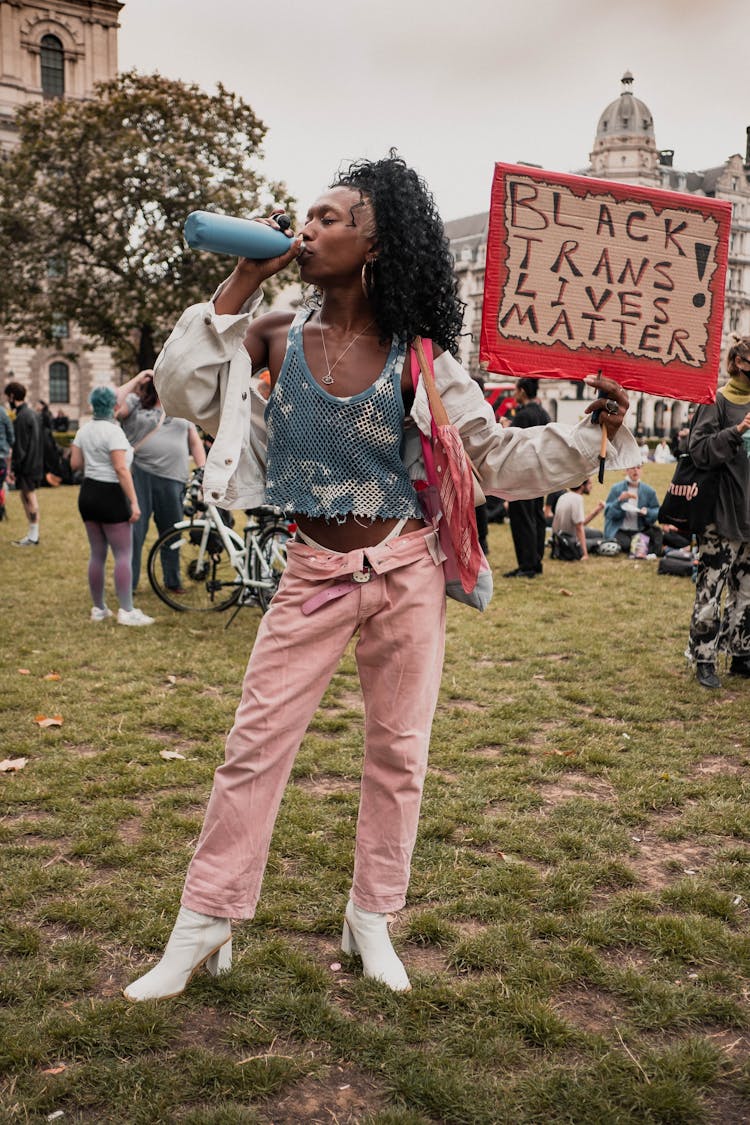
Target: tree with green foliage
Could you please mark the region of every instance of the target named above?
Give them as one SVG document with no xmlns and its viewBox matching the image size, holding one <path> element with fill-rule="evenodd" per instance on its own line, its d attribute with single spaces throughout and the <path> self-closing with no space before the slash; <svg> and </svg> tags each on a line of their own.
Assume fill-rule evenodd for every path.
<svg viewBox="0 0 750 1125">
<path fill-rule="evenodd" d="M 93 100 L 56 99 L 28 105 L 17 112 L 18 144 L 0 163 L 0 255 L 6 267 L 0 272 L 0 325 L 21 344 L 65 346 L 73 356 L 72 341 L 61 340 L 61 323 L 74 323 L 81 333 L 80 348 L 106 344 L 124 370 L 148 368 L 183 308 L 206 297 L 231 268 L 231 259 L 188 249 L 181 232 L 187 214 L 197 208 L 246 217 L 275 203 L 293 210 L 285 185 L 268 181 L 257 170 L 266 129 L 248 104 L 220 84 L 212 95 L 195 85 L 130 71 L 97 86 Z"/>
</svg>

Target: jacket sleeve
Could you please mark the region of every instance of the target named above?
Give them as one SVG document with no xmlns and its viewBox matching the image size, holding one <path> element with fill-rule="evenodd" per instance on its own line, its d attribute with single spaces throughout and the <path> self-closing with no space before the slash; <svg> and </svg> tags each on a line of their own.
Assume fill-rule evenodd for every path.
<svg viewBox="0 0 750 1125">
<path fill-rule="evenodd" d="M 446 351 L 435 360 L 436 383 L 449 417 L 459 430 L 467 451 L 478 471 L 485 491 L 509 499 L 531 499 L 552 491 L 578 485 L 597 466 L 600 447 L 600 428 L 587 419 L 572 427 L 556 423 L 528 428 L 504 427 L 496 421 L 492 410 L 478 386 L 455 359 Z M 638 447 L 629 431 L 623 427 L 607 446 L 607 469 L 618 469 L 641 463 Z M 426 393 L 420 380 L 415 398 L 413 415 L 421 431 L 428 434 L 430 417 Z"/>
<path fill-rule="evenodd" d="M 14 430 L 12 421 L 4 410 L 0 412 L 0 422 L 5 430 L 7 443 L 12 450 L 14 442 Z"/>
<path fill-rule="evenodd" d="M 742 436 L 734 426 L 726 427 L 722 425 L 723 419 L 719 397 L 713 404 L 703 404 L 698 407 L 689 437 L 688 451 L 695 464 L 701 468 L 717 468 L 735 457 L 742 443 Z"/>
<path fill-rule="evenodd" d="M 624 489 L 624 485 L 620 484 L 612 487 L 606 499 L 604 511 L 605 525 L 613 525 L 616 530 L 624 520 L 625 514 L 620 499 L 621 494 Z"/>
<path fill-rule="evenodd" d="M 191 306 L 183 313 L 164 346 L 154 366 L 154 381 L 165 411 L 171 416 L 185 418 L 199 425 L 212 436 L 217 435 L 226 391 L 230 363 L 246 359 L 248 384 L 251 373 L 250 359 L 242 346 L 252 314 L 262 298 L 258 291 L 236 315 L 218 315 L 212 301 Z"/>
<path fill-rule="evenodd" d="M 645 486 L 645 503 L 644 505 L 647 509 L 645 519 L 648 524 L 654 524 L 658 519 L 660 504 L 655 490 L 649 486 Z"/>
<path fill-rule="evenodd" d="M 31 427 L 21 413 L 16 419 L 15 430 L 15 437 L 12 454 L 12 461 L 14 472 L 23 474 L 23 470 L 26 468 L 29 457 L 31 445 L 33 439 Z"/>
</svg>

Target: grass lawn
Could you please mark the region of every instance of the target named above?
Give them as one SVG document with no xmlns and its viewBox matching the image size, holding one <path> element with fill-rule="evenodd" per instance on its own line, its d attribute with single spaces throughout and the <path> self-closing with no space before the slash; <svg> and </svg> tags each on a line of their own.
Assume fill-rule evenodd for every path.
<svg viewBox="0 0 750 1125">
<path fill-rule="evenodd" d="M 130 1006 L 119 990 L 154 961 L 171 930 L 183 877 L 236 702 L 260 611 L 246 608 L 226 631 L 227 615 L 177 615 L 145 589 L 135 603 L 158 619 L 148 630 L 89 623 L 85 537 L 72 487 L 42 492 L 42 545 L 20 552 L 8 544 L 25 531 L 17 495 L 9 495 L 10 522 L 0 524 L 3 571 L 3 686 L 0 695 L 2 758 L 27 758 L 25 769 L 0 774 L 0 1121 L 5 1122 L 252 1125 L 307 1123 L 507 1125 L 560 1122 L 613 1125 L 635 1122 L 739 1124 L 750 1119 L 750 682 L 723 675 L 722 691 L 699 687 L 683 658 L 694 587 L 689 580 L 657 576 L 655 562 L 602 558 L 579 564 L 548 561 L 541 579 L 504 581 L 500 574 L 515 564 L 507 524 L 489 529 L 496 597 L 484 616 L 450 602 L 447 657 L 407 908 L 395 919 L 392 933 L 415 987 L 402 997 L 362 978 L 359 960 L 343 956 L 337 944 L 351 873 L 361 751 L 361 709 L 353 660 L 346 656 L 304 741 L 282 806 L 257 919 L 235 926 L 235 968 L 218 982 L 201 975 L 178 1000 Z M 663 494 L 671 467 L 648 465 L 643 476 Z M 39 716 L 62 716 L 62 726 L 39 727 Z M 620 477 L 610 473 L 586 509 Z"/>
</svg>

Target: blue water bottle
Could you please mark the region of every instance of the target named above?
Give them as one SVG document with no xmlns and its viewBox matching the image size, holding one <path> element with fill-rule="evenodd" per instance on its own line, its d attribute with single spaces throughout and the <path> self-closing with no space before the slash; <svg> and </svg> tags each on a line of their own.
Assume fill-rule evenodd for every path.
<svg viewBox="0 0 750 1125">
<path fill-rule="evenodd" d="M 185 239 L 191 248 L 259 260 L 280 256 L 289 250 L 293 241 L 283 232 L 258 221 L 244 219 L 203 211 L 189 213 L 184 226 Z M 287 216 L 278 216 L 277 221 L 281 220 L 282 227 L 291 225 Z"/>
</svg>

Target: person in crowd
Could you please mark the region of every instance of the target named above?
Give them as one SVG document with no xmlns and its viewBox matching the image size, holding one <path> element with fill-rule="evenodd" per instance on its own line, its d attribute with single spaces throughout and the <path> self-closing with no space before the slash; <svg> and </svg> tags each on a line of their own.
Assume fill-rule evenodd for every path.
<svg viewBox="0 0 750 1125">
<path fill-rule="evenodd" d="M 599 501 L 587 517 L 585 514 L 583 497 L 589 495 L 593 489 L 591 480 L 588 476 L 580 485 L 563 493 L 556 502 L 552 526 L 553 533 L 564 533 L 575 537 L 581 549 L 581 560 L 589 559 L 588 547 L 587 526 L 604 508 L 604 502 Z M 601 539 L 601 534 L 594 533 L 597 539 Z"/>
<path fill-rule="evenodd" d="M 638 443 L 640 455 L 643 463 L 648 462 L 651 457 L 651 453 L 649 444 L 645 436 L 642 432 L 639 432 L 636 439 Z"/>
<path fill-rule="evenodd" d="M 566 490 L 560 490 L 548 494 L 544 497 L 543 506 L 543 512 L 547 528 L 552 528 L 556 507 L 559 500 L 565 493 Z"/>
<path fill-rule="evenodd" d="M 606 540 L 615 539 L 623 552 L 629 552 L 633 537 L 639 532 L 649 536 L 651 552 L 661 554 L 663 543 L 662 529 L 656 524 L 660 505 L 655 490 L 641 479 L 641 465 L 635 465 L 626 469 L 625 479 L 612 486 L 607 497 L 604 508 L 605 524 L 604 536 Z"/>
<path fill-rule="evenodd" d="M 476 517 L 478 538 L 480 546 L 486 556 L 489 552 L 488 534 L 489 524 L 489 511 L 486 499 L 485 502 L 476 506 L 475 511 Z M 483 395 L 485 394 L 485 379 L 480 373 L 472 372 L 471 377 L 480 389 Z"/>
<path fill-rule="evenodd" d="M 543 571 L 543 560 L 547 526 L 544 514 L 544 496 L 540 495 L 532 498 L 512 500 L 507 504 L 512 536 L 518 566 L 504 574 L 504 578 L 534 578 Z M 538 378 L 524 377 L 517 380 L 515 398 L 518 405 L 511 423 L 511 429 L 546 426 L 550 421 L 550 416 L 538 400 Z"/>
<path fill-rule="evenodd" d="M 116 414 L 133 448 L 134 454 L 132 473 L 141 514 L 133 529 L 132 566 L 133 591 L 137 589 L 140 578 L 142 552 L 152 514 L 160 535 L 182 519 L 184 494 L 189 473 L 189 461 L 191 454 L 196 467 L 203 467 L 206 459 L 204 447 L 194 424 L 184 419 L 168 416 L 163 409 L 154 385 L 153 371 L 146 369 L 117 389 L 118 401 Z M 179 552 L 163 550 L 161 558 L 165 586 L 175 594 L 182 593 Z"/>
<path fill-rule="evenodd" d="M 688 417 L 685 425 L 679 428 L 676 434 L 675 445 L 673 452 L 676 458 L 683 454 L 687 454 L 691 427 L 696 410 L 695 407 L 690 407 L 688 411 Z"/>
<path fill-rule="evenodd" d="M 53 435 L 53 417 L 47 403 L 43 400 L 38 400 L 37 410 L 42 426 L 43 456 L 43 478 L 47 485 L 55 487 L 61 484 L 63 479 L 63 467 L 60 449 Z"/>
<path fill-rule="evenodd" d="M 62 410 L 58 410 L 53 421 L 52 429 L 56 432 L 67 432 L 69 428 L 69 418 Z"/>
<path fill-rule="evenodd" d="M 7 519 L 5 485 L 11 453 L 14 441 L 14 433 L 13 424 L 4 407 L 0 404 L 0 521 Z"/>
<path fill-rule="evenodd" d="M 425 480 L 419 434 L 430 434 L 430 412 L 422 382 L 412 383 L 410 347 L 417 334 L 433 340 L 435 383 L 487 490 L 520 499 L 580 480 L 597 462 L 601 431 L 586 418 L 575 428 L 503 429 L 465 369 L 454 358 L 463 322 L 449 247 L 431 195 L 418 175 L 393 153 L 381 160 L 355 162 L 314 202 L 287 253 L 266 261 L 241 260 L 213 300 L 187 309 L 156 362 L 156 382 L 166 410 L 189 417 L 216 437 L 206 465 L 203 490 L 222 506 L 252 507 L 265 500 L 284 509 L 298 523 L 278 592 L 260 623 L 223 764 L 217 771 L 201 836 L 189 869 L 175 926 L 160 963 L 125 989 L 125 998 L 138 1001 L 178 995 L 199 967 L 221 972 L 231 960 L 231 919 L 254 917 L 277 811 L 300 742 L 348 643 L 358 633 L 355 652 L 365 704 L 364 756 L 352 886 L 344 914 L 343 949 L 361 955 L 364 973 L 399 993 L 410 988 L 408 975 L 389 938 L 388 914 L 404 906 L 426 767 L 430 730 L 440 684 L 445 634 L 445 584 L 435 528 L 424 521 L 415 482 Z M 271 312 L 252 320 L 262 282 L 297 259 L 302 282 L 318 294 L 295 312 Z M 629 400 L 620 386 L 602 376 L 591 377 L 601 396 L 589 407 L 614 411 L 605 420 L 615 465 L 638 458 L 632 436 L 620 427 Z M 251 387 L 250 371 L 268 365 L 272 388 L 267 404 Z"/>
<path fill-rule="evenodd" d="M 728 382 L 718 390 L 715 403 L 699 406 L 690 437 L 689 454 L 699 468 L 720 467 L 714 519 L 697 538 L 699 547 L 695 599 L 690 623 L 688 652 L 695 666 L 698 683 L 713 690 L 722 686 L 717 673 L 717 655 L 723 651 L 730 656 L 729 674 L 750 679 L 750 336 L 736 337 L 728 353 Z"/>
<path fill-rule="evenodd" d="M 669 444 L 666 438 L 661 438 L 655 447 L 653 457 L 654 462 L 660 464 L 673 463 L 675 459 Z"/>
<path fill-rule="evenodd" d="M 13 547 L 34 548 L 40 544 L 40 521 L 37 491 L 43 479 L 43 432 L 40 416 L 26 404 L 26 387 L 15 379 L 7 384 L 4 392 L 10 406 L 15 413 L 14 426 L 14 438 L 10 474 L 20 495 L 28 524 L 26 536 L 12 542 Z"/>
<path fill-rule="evenodd" d="M 155 621 L 133 605 L 131 565 L 132 543 L 132 526 L 138 520 L 140 513 L 130 469 L 133 455 L 131 446 L 121 428 L 113 419 L 117 396 L 113 387 L 101 386 L 94 389 L 88 397 L 94 417 L 78 430 L 71 446 L 71 470 L 84 473 L 78 504 L 90 545 L 88 580 L 92 599 L 91 620 L 99 623 L 113 616 L 105 601 L 105 566 L 109 547 L 114 557 L 114 584 L 119 605 L 117 623 L 128 626 L 149 626 Z"/>
<path fill-rule="evenodd" d="M 44 428 L 50 431 L 53 429 L 53 417 L 48 403 L 44 400 L 38 399 L 36 407 L 37 413 L 39 414 Z"/>
</svg>

